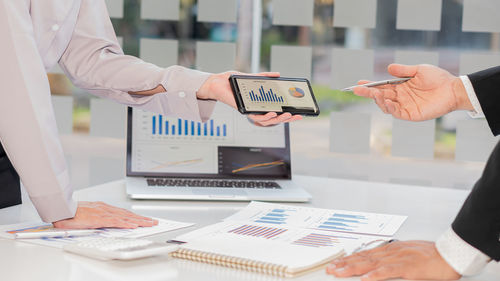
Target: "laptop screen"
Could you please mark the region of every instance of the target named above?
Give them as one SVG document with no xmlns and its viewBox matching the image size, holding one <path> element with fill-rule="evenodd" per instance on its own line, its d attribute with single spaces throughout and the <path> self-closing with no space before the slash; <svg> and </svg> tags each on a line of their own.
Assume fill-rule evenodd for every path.
<svg viewBox="0 0 500 281">
<path fill-rule="evenodd" d="M 128 108 L 127 153 L 127 176 L 189 177 L 214 178 L 263 178 L 286 179 L 291 178 L 289 139 L 289 132 L 288 123 L 270 127 L 260 127 L 255 125 L 245 116 L 225 104 L 217 103 L 211 118 L 205 123 L 188 120 L 180 118 L 168 117 L 134 108 Z"/>
</svg>

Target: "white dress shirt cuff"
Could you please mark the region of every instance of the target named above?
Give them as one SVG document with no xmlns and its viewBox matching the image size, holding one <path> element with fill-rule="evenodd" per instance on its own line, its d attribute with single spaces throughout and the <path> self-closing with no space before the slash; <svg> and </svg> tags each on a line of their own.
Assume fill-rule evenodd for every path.
<svg viewBox="0 0 500 281">
<path fill-rule="evenodd" d="M 42 220 L 45 222 L 51 223 L 57 221 L 74 217 L 76 213 L 78 205 L 76 201 L 73 200 L 73 189 L 71 188 L 69 174 L 67 169 L 56 177 L 61 186 L 61 190 L 57 192 L 47 194 L 46 192 L 31 192 L 29 195 L 30 199 L 37 210 Z M 43 187 L 46 184 L 42 179 L 39 183 L 39 187 Z"/>
<path fill-rule="evenodd" d="M 468 76 L 463 75 L 465 76 L 460 76 L 460 78 L 466 90 L 469 99 L 474 109 L 473 111 L 469 111 L 469 115 L 473 118 L 483 118 L 485 117 L 474 89 L 472 84 Z"/>
<path fill-rule="evenodd" d="M 486 255 L 466 242 L 455 233 L 450 227 L 436 242 L 436 247 L 439 253 L 445 260 L 455 271 L 464 276 L 470 276 L 478 273 L 488 264 L 491 259 Z"/>
</svg>

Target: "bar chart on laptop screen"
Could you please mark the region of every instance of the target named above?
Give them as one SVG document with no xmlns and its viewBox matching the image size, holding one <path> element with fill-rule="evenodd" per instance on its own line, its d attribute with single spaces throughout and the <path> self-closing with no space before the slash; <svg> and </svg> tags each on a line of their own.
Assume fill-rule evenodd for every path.
<svg viewBox="0 0 500 281">
<path fill-rule="evenodd" d="M 205 122 L 196 121 L 180 118 L 167 117 L 163 115 L 146 112 L 142 112 L 137 118 L 140 124 L 137 128 L 142 139 L 147 140 L 165 140 L 182 142 L 188 140 L 198 142 L 217 142 L 232 141 L 233 137 L 233 129 L 234 129 L 232 116 L 228 116 L 210 119 Z"/>
<path fill-rule="evenodd" d="M 226 105 L 217 102 L 211 115 L 203 116 L 209 120 L 191 120 L 185 116 L 173 117 L 133 108 L 131 140 L 132 144 L 132 163 L 131 167 L 133 171 L 157 173 L 178 173 L 215 174 L 219 173 L 219 163 L 218 152 L 219 148 L 235 147 L 240 148 L 256 147 L 273 148 L 281 148 L 285 147 L 284 126 L 280 125 L 268 128 L 256 126 L 243 115 Z M 284 165 L 277 163 L 272 166 L 267 165 L 263 166 L 259 158 L 255 163 L 246 163 L 231 170 L 239 169 L 243 172 L 255 172 L 266 168 L 270 169 L 274 167 L 279 168 Z M 194 118 L 199 117 L 194 113 L 190 113 L 190 117 Z M 273 162 L 281 159 L 272 159 L 264 162 Z M 247 165 L 256 163 L 260 164 L 254 167 Z"/>
<path fill-rule="evenodd" d="M 218 137 L 223 138 L 228 136 L 227 131 L 227 123 L 222 121 L 220 125 L 216 125 L 215 121 L 212 119 L 205 123 L 178 118 L 176 119 L 163 117 L 163 115 L 153 115 L 151 118 L 152 135 L 164 136 L 168 136 L 213 137 Z"/>
</svg>

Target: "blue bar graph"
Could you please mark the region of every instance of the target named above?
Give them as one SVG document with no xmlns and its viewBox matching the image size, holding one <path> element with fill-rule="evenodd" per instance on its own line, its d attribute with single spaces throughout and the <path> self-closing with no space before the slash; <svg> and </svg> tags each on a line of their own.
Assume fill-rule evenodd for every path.
<svg viewBox="0 0 500 281">
<path fill-rule="evenodd" d="M 256 220 L 255 222 L 260 223 L 264 223 L 279 224 L 284 224 L 284 222 L 269 221 L 263 220 Z"/>
<path fill-rule="evenodd" d="M 357 223 L 366 224 L 366 223 L 358 221 L 360 220 L 355 220 L 347 219 L 339 218 L 331 217 L 333 218 L 329 218 L 328 221 L 333 221 L 344 222 L 348 222 Z"/>
<path fill-rule="evenodd" d="M 278 221 L 284 221 L 287 219 L 285 218 L 280 218 L 276 217 L 266 216 L 267 217 L 262 217 L 261 220 L 265 220 Z"/>
<path fill-rule="evenodd" d="M 253 90 L 249 92 L 249 96 L 251 101 L 256 102 L 277 103 L 284 103 L 284 100 L 282 96 L 279 96 L 274 93 L 272 89 L 266 92 L 263 86 L 261 86 L 258 90 L 259 94 L 257 96 Z"/>
<path fill-rule="evenodd" d="M 353 231 L 353 229 L 351 228 L 338 227 L 334 226 L 321 225 L 317 228 L 329 230 L 344 231 Z"/>
<path fill-rule="evenodd" d="M 156 116 L 153 116 L 152 119 L 152 134 L 155 135 L 156 133 Z"/>
<path fill-rule="evenodd" d="M 284 217 L 288 215 L 282 214 L 270 213 L 268 214 L 267 215 L 267 216 L 278 217 Z"/>
<path fill-rule="evenodd" d="M 178 118 L 177 121 L 165 118 L 161 115 L 154 115 L 151 119 L 152 129 L 151 131 L 152 135 L 180 136 L 197 136 L 220 137 L 228 137 L 228 129 L 227 124 L 223 123 L 219 125 L 212 119 L 205 123 L 197 122 Z"/>
<path fill-rule="evenodd" d="M 334 216 L 332 217 L 338 217 L 349 218 L 362 219 L 366 219 L 366 217 L 357 215 L 353 215 L 343 214 L 336 213 L 332 215 Z"/>
<path fill-rule="evenodd" d="M 162 129 L 163 125 L 162 127 L 163 122 L 162 117 L 164 116 L 160 115 L 158 116 L 159 120 L 158 118 L 159 122 L 158 121 L 159 125 L 158 128 L 158 132 L 161 136 L 162 132 Z"/>
<path fill-rule="evenodd" d="M 280 224 L 285 224 L 289 216 L 290 215 L 286 212 L 293 212 L 292 210 L 278 209 L 273 209 L 268 212 L 260 217 L 255 222 L 263 223 Z"/>
<path fill-rule="evenodd" d="M 363 224 L 367 224 L 367 218 L 364 216 L 356 215 L 341 213 L 335 213 L 330 216 L 318 226 L 318 228 L 327 230 L 342 231 L 353 231 L 361 225 Z"/>
</svg>

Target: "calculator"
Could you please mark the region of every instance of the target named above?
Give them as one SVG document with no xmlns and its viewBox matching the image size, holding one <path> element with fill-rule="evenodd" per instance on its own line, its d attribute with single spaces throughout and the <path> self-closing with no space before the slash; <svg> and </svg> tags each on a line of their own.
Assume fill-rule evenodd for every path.
<svg viewBox="0 0 500 281">
<path fill-rule="evenodd" d="M 165 254 L 178 250 L 178 245 L 170 245 L 163 243 L 154 242 L 146 239 L 126 238 L 98 238 L 65 245 L 63 248 L 65 251 L 101 260 L 129 260 Z"/>
</svg>

